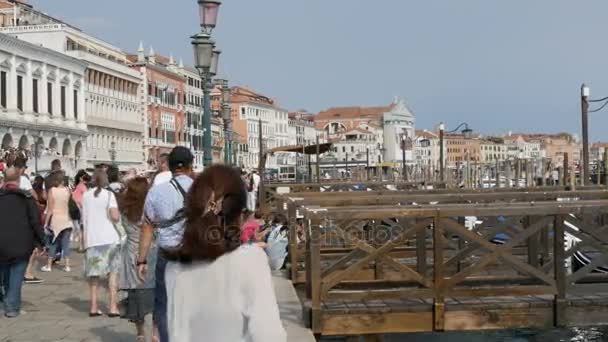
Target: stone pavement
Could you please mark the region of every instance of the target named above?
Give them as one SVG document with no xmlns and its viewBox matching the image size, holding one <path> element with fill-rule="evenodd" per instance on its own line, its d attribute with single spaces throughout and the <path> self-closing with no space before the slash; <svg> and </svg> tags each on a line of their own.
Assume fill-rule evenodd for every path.
<svg viewBox="0 0 608 342">
<path fill-rule="evenodd" d="M 127 321 L 119 318 L 110 318 L 106 317 L 88 318 L 88 289 L 83 276 L 82 255 L 73 252 L 74 261 L 71 273 L 66 273 L 60 268 L 55 268 L 52 273 L 46 273 L 38 272 L 38 276 L 45 279 L 45 283 L 34 285 L 24 285 L 23 300 L 23 309 L 27 313 L 15 319 L 8 319 L 1 315 L 0 320 L 0 342 L 32 342 L 36 341 L 53 342 L 57 341 L 68 342 L 127 342 L 135 341 L 135 333 L 134 326 Z M 283 321 L 288 334 L 288 341 L 305 342 L 314 341 L 313 335 L 302 326 L 301 309 L 298 299 L 290 282 L 277 273 L 274 277 L 275 281 L 275 287 Z M 100 290 L 100 308 L 103 312 L 107 312 L 107 296 L 105 290 Z"/>
</svg>

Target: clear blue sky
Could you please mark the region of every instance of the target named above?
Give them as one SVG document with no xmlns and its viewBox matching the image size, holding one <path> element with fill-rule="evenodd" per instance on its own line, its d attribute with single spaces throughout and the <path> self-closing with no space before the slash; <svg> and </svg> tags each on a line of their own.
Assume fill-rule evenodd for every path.
<svg viewBox="0 0 608 342">
<path fill-rule="evenodd" d="M 281 106 L 291 110 L 304 108 L 314 112 L 333 106 L 350 105 L 386 105 L 397 95 L 404 97 L 417 115 L 419 127 L 430 128 L 441 120 L 453 127 L 463 121 L 486 133 L 504 133 L 509 131 L 548 132 L 567 131 L 580 134 L 579 88 L 583 81 L 590 84 L 593 97 L 608 97 L 608 0 L 510 0 L 506 1 L 464 0 L 225 0 L 221 10 L 219 26 L 214 35 L 223 52 L 221 66 L 223 74 L 239 85 L 247 85 L 278 100 Z M 147 49 L 153 45 L 157 53 L 181 57 L 190 64 L 192 57 L 189 36 L 199 29 L 196 0 L 30 0 L 40 9 L 65 20 L 128 51 L 134 51 L 142 39 Z M 608 140 L 608 109 L 591 117 L 591 133 L 594 140 Z"/>
</svg>

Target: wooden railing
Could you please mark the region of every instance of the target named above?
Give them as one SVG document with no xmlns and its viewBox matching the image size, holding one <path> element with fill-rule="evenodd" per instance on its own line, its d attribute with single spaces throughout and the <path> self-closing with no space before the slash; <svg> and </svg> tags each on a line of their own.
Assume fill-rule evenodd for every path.
<svg viewBox="0 0 608 342">
<path fill-rule="evenodd" d="M 425 331 L 460 330 L 535 326 L 539 324 L 562 326 L 572 323 L 580 324 L 568 310 L 578 310 L 568 303 L 568 295 L 584 294 L 608 287 L 606 279 L 591 273 L 608 261 L 608 237 L 605 216 L 608 212 L 608 200 L 581 200 L 574 202 L 505 203 L 480 205 L 471 204 L 424 206 L 335 208 L 304 208 L 306 227 L 306 305 L 310 313 L 310 323 L 314 333 L 327 335 L 346 334 L 371 334 Z M 514 307 L 481 311 L 462 310 L 458 300 L 503 297 L 523 298 L 529 295 L 547 299 L 550 307 L 534 310 Z M 378 313 L 368 305 L 362 310 L 347 310 L 340 314 L 332 314 L 330 308 L 337 304 L 370 302 L 403 301 L 419 304 L 419 312 L 413 312 L 413 307 L 403 308 L 404 312 L 388 311 Z M 595 250 L 599 255 L 588 265 L 572 272 L 566 268 L 565 260 L 582 248 Z M 324 262 L 322 250 L 333 245 L 336 237 L 344 244 L 353 248 L 336 260 Z M 474 216 L 483 222 L 471 230 L 464 226 L 461 218 L 465 216 Z M 376 270 L 374 279 L 357 280 L 357 274 L 371 266 Z M 574 248 L 566 249 L 566 233 L 580 241 Z M 509 237 L 501 246 L 491 240 L 501 233 Z M 406 247 L 414 247 L 410 257 L 397 252 Z M 462 321 L 469 314 L 471 321 Z M 529 321 L 533 316 L 540 321 Z"/>
<path fill-rule="evenodd" d="M 300 193 L 285 195 L 279 198 L 279 207 L 287 209 L 286 213 L 290 221 L 290 242 L 291 278 L 294 283 L 304 282 L 304 268 L 300 265 L 303 263 L 304 247 L 303 243 L 296 238 L 296 219 L 305 207 L 348 208 L 352 210 L 369 210 L 371 205 L 372 209 L 393 208 L 415 204 L 419 207 L 433 203 L 442 205 L 475 203 L 480 204 L 551 201 L 555 202 L 559 199 L 576 200 L 595 200 L 608 199 L 608 190 L 554 191 L 542 191 L 535 189 L 539 191 L 520 192 L 510 192 L 498 191 L 476 192 L 466 191 L 446 193 L 431 193 L 418 191 L 388 192 L 359 192 L 343 193 L 338 196 L 333 196 L 333 193 Z M 349 252 L 352 248 L 351 244 L 343 244 L 339 246 L 322 246 L 322 253 L 330 257 L 338 257 L 342 254 Z"/>
</svg>

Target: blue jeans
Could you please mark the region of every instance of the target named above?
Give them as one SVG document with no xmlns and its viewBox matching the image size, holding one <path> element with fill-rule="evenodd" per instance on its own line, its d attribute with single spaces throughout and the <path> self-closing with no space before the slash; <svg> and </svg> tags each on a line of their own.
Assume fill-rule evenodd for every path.
<svg viewBox="0 0 608 342">
<path fill-rule="evenodd" d="M 167 295 L 165 281 L 165 271 L 167 263 L 167 259 L 164 258 L 160 250 L 159 249 L 155 272 L 155 298 L 153 318 L 158 328 L 160 342 L 169 342 L 168 332 L 167 311 Z"/>
<path fill-rule="evenodd" d="M 54 242 L 51 243 L 49 247 L 49 258 L 54 258 L 57 253 L 61 253 L 63 258 L 69 258 L 71 250 L 70 247 L 71 241 L 71 237 L 72 229 L 65 229 L 59 233 Z"/>
<path fill-rule="evenodd" d="M 29 259 L 24 260 L 20 260 L 4 264 L 0 264 L 0 277 L 2 280 L 0 284 L 2 288 L 5 313 L 19 313 L 21 309 L 21 298 L 23 282 Z"/>
</svg>

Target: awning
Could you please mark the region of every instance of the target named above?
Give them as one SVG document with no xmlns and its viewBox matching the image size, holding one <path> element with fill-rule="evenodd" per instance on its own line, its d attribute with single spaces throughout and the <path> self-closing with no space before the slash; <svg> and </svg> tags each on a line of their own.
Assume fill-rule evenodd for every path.
<svg viewBox="0 0 608 342">
<path fill-rule="evenodd" d="M 269 153 L 286 152 L 291 152 L 304 154 L 311 155 L 316 155 L 317 151 L 317 144 L 305 146 L 301 145 L 286 146 L 270 149 L 265 152 Z M 319 145 L 319 153 L 322 154 L 327 152 L 331 150 L 332 143 L 323 143 Z"/>
</svg>

